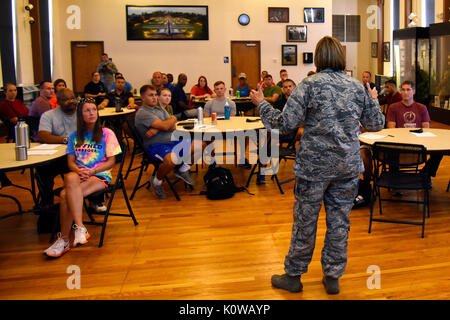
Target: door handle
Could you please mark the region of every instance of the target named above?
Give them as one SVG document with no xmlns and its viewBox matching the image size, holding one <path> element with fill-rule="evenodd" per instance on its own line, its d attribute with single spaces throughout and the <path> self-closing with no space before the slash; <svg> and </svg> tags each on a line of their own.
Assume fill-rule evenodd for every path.
<svg viewBox="0 0 450 320">
<path fill-rule="evenodd" d="M 237 70 L 236 66 L 232 65 L 232 78 L 236 77 L 236 68 Z"/>
</svg>

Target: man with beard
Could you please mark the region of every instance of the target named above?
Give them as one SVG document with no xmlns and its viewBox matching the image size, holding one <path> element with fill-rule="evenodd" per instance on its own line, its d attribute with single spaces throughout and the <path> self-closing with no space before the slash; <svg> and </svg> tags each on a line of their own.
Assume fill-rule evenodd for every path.
<svg viewBox="0 0 450 320">
<path fill-rule="evenodd" d="M 63 89 L 57 93 L 57 101 L 60 107 L 46 112 L 42 115 L 39 126 L 38 138 L 41 143 L 54 144 L 67 144 L 69 134 L 76 130 L 76 113 L 77 101 L 72 90 L 68 89 Z M 53 204 L 53 194 L 54 178 L 58 175 L 69 172 L 67 165 L 67 159 L 64 157 L 47 165 L 41 166 L 36 169 L 39 187 L 42 198 L 41 205 L 49 205 Z"/>
</svg>

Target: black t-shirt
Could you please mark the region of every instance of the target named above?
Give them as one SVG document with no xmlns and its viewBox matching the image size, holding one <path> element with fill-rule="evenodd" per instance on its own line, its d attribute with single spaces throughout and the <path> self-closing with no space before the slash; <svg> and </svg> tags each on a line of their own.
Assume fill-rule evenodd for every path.
<svg viewBox="0 0 450 320">
<path fill-rule="evenodd" d="M 107 93 L 106 98 L 107 99 L 109 100 L 108 105 L 105 107 L 115 107 L 115 103 L 116 97 L 120 99 L 120 101 L 121 107 L 125 107 L 128 106 L 129 102 L 128 100 L 134 96 L 128 91 L 122 91 L 122 92 L 119 96 L 116 91 L 112 91 L 112 92 Z"/>
<path fill-rule="evenodd" d="M 85 95 L 86 93 L 89 94 L 96 95 L 100 93 L 104 93 L 106 92 L 106 88 L 104 84 L 100 81 L 97 83 L 95 83 L 91 81 L 85 86 L 84 91 Z M 102 96 L 100 96 L 95 98 L 96 102 L 97 105 L 101 103 L 104 99 L 106 97 Z"/>
</svg>

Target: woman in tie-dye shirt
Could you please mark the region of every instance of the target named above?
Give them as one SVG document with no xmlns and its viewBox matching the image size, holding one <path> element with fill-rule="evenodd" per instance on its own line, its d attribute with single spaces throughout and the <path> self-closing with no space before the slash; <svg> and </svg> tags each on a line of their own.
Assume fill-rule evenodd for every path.
<svg viewBox="0 0 450 320">
<path fill-rule="evenodd" d="M 49 257 L 56 258 L 61 256 L 70 249 L 69 244 L 69 236 L 73 221 L 74 223 L 75 236 L 73 246 L 85 244 L 90 236 L 83 224 L 82 219 L 83 197 L 108 187 L 111 182 L 111 170 L 115 163 L 115 156 L 121 153 L 121 148 L 113 131 L 107 128 L 102 128 L 99 119 L 98 111 L 93 98 L 83 99 L 78 105 L 77 112 L 77 130 L 70 135 L 66 152 L 68 160 L 68 165 L 71 172 L 66 175 L 64 181 L 64 189 L 61 193 L 60 212 L 60 218 L 61 230 L 55 243 L 43 252 Z"/>
</svg>

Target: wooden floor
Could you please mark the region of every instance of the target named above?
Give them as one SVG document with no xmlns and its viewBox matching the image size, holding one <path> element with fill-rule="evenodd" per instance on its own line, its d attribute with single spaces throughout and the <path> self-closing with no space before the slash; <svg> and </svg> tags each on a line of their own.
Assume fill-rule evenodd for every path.
<svg viewBox="0 0 450 320">
<path fill-rule="evenodd" d="M 372 233 L 368 234 L 369 208 L 362 208 L 351 212 L 351 228 L 348 245 L 348 262 L 346 272 L 340 281 L 341 294 L 333 296 L 327 296 L 321 283 L 322 274 L 320 258 L 325 232 L 324 209 L 320 214 L 315 252 L 307 274 L 302 276 L 303 292 L 295 294 L 273 288 L 270 283 L 271 275 L 284 273 L 284 258 L 288 250 L 292 225 L 293 183 L 284 185 L 285 194 L 281 195 L 275 184 L 270 179 L 266 185 L 257 186 L 253 180 L 249 188 L 255 195 L 240 193 L 228 200 L 210 201 L 198 193 L 203 187 L 204 169 L 193 175 L 197 183 L 195 191 L 185 191 L 181 184 L 177 186 L 182 199 L 178 203 L 167 187 L 168 199 L 158 201 L 150 190 L 141 189 L 131 203 L 139 224 L 136 228 L 129 218 L 110 217 L 103 248 L 97 248 L 101 227 L 87 226 L 92 236 L 87 245 L 73 249 L 58 260 L 47 260 L 41 252 L 49 246 L 49 234 L 37 234 L 36 227 L 37 216 L 30 214 L 16 216 L 0 221 L 0 299 L 152 299 L 156 300 L 213 299 L 289 300 L 334 299 L 450 299 L 450 192 L 445 192 L 450 176 L 450 157 L 444 157 L 431 191 L 431 217 L 426 220 L 425 239 L 421 239 L 421 227 L 407 225 L 374 223 Z M 383 216 L 392 218 L 421 220 L 421 206 L 389 203 L 385 205 Z M 81 269 L 81 289 L 69 290 L 67 268 L 74 265 Z M 378 266 L 381 273 L 380 289 L 369 289 L 367 285 L 371 273 L 367 271 L 370 266 Z M 8 187 L 0 192 L 16 195 L 27 209 L 32 207 L 31 199 L 24 192 Z M 249 171 L 227 165 L 233 172 L 237 185 L 245 185 Z M 17 210 L 11 200 L 0 198 L 0 215 Z M 281 165 L 279 176 L 281 180 L 291 177 L 292 161 Z M 27 185 L 28 175 L 15 172 L 7 175 L 18 184 Z M 124 203 L 120 195 L 114 202 L 115 211 L 125 211 Z M 137 175 L 134 171 L 125 183 L 130 194 Z M 421 193 L 405 192 L 403 198 L 415 198 Z M 433 122 L 432 127 L 450 128 Z"/>
</svg>

